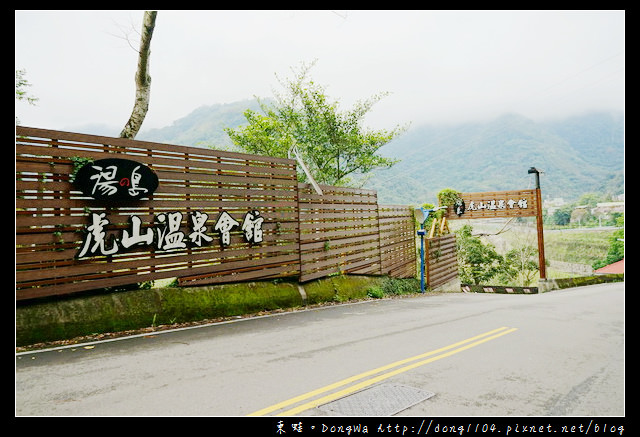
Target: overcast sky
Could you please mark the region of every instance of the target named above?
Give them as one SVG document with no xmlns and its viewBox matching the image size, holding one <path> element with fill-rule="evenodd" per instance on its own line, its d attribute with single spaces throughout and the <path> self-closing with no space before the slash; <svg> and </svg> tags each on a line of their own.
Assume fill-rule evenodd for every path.
<svg viewBox="0 0 640 437">
<path fill-rule="evenodd" d="M 290 77 L 301 62 L 318 61 L 311 71 L 312 80 L 326 87 L 327 95 L 347 110 L 356 101 L 384 91 L 392 93 L 371 110 L 367 124 L 376 129 L 412 122 L 457 122 L 492 117 L 512 111 L 536 120 L 603 109 L 625 110 L 625 11 L 308 11 L 187 11 L 159 10 L 151 47 L 151 105 L 142 130 L 167 126 L 201 106 L 269 96 L 282 89 L 275 76 Z M 26 78 L 32 85 L 27 91 L 39 99 L 36 106 L 16 102 L 16 115 L 24 126 L 66 130 L 90 124 L 116 126 L 119 132 L 131 113 L 135 92 L 134 78 L 138 56 L 124 38 L 127 34 L 137 48 L 143 11 L 28 11 L 15 11 L 15 69 L 26 69 Z"/>
</svg>

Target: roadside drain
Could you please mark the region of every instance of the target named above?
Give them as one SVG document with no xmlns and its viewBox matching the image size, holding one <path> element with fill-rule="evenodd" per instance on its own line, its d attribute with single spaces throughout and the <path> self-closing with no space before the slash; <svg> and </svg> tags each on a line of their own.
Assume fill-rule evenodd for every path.
<svg viewBox="0 0 640 437">
<path fill-rule="evenodd" d="M 435 395 L 434 393 L 406 386 L 393 384 L 380 384 L 353 394 L 316 407 L 323 411 L 332 415 L 349 416 L 391 416 L 431 397 Z"/>
</svg>

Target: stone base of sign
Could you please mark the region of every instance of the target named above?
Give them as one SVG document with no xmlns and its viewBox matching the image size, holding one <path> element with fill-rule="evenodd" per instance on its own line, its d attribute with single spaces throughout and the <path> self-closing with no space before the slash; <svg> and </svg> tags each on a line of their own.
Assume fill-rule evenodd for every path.
<svg viewBox="0 0 640 437">
<path fill-rule="evenodd" d="M 505 286 L 493 286 L 481 285 L 465 284 L 461 284 L 461 290 L 467 293 L 471 292 L 478 293 L 487 293 L 510 294 L 538 294 L 538 287 L 527 287 Z"/>
</svg>

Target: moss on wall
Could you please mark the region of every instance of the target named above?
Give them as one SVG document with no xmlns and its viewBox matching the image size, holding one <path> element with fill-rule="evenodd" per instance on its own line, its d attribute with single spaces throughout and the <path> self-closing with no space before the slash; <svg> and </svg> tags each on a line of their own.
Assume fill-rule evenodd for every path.
<svg viewBox="0 0 640 437">
<path fill-rule="evenodd" d="M 41 342 L 66 339 L 81 336 L 107 332 L 113 332 L 136 329 L 142 326 L 150 326 L 153 322 L 154 315 L 161 311 L 161 299 L 159 290 L 147 289 L 62 299 L 57 301 L 51 299 L 46 301 L 21 304 L 16 307 L 16 346 Z"/>
<path fill-rule="evenodd" d="M 16 346 L 22 346 L 45 342 L 63 340 L 90 335 L 146 328 L 157 325 L 192 322 L 218 318 L 250 314 L 278 309 L 299 307 L 305 305 L 297 282 L 278 281 L 266 281 L 187 288 L 165 288 L 124 291 L 20 303 L 16 308 Z M 303 284 L 306 304 L 310 304 L 366 298 L 370 284 L 379 282 L 380 278 L 349 276 L 337 276 Z"/>
<path fill-rule="evenodd" d="M 177 288 L 171 288 L 163 289 L 161 295 L 161 305 L 162 309 L 157 318 L 157 323 L 177 323 L 221 317 L 225 317 L 300 306 L 302 305 L 302 299 L 295 283 L 281 282 L 253 282 L 205 287 L 189 288 L 185 289 Z"/>
<path fill-rule="evenodd" d="M 315 304 L 327 302 L 345 302 L 350 300 L 367 298 L 369 289 L 380 284 L 383 278 L 377 277 L 336 275 L 311 282 L 303 284 L 306 295 L 308 304 Z"/>
</svg>

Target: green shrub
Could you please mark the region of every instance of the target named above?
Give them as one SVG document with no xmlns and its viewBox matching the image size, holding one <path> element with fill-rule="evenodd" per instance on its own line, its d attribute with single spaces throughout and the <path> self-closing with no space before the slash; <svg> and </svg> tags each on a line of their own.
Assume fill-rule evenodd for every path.
<svg viewBox="0 0 640 437">
<path fill-rule="evenodd" d="M 367 291 L 367 296 L 373 298 L 382 298 L 386 296 L 393 296 L 417 293 L 421 291 L 419 282 L 415 279 L 407 279 L 385 278 L 382 282 L 371 287 Z"/>
<path fill-rule="evenodd" d="M 367 296 L 371 298 L 382 298 L 386 295 L 380 286 L 375 286 L 370 288 L 369 288 L 367 292 Z"/>
</svg>

